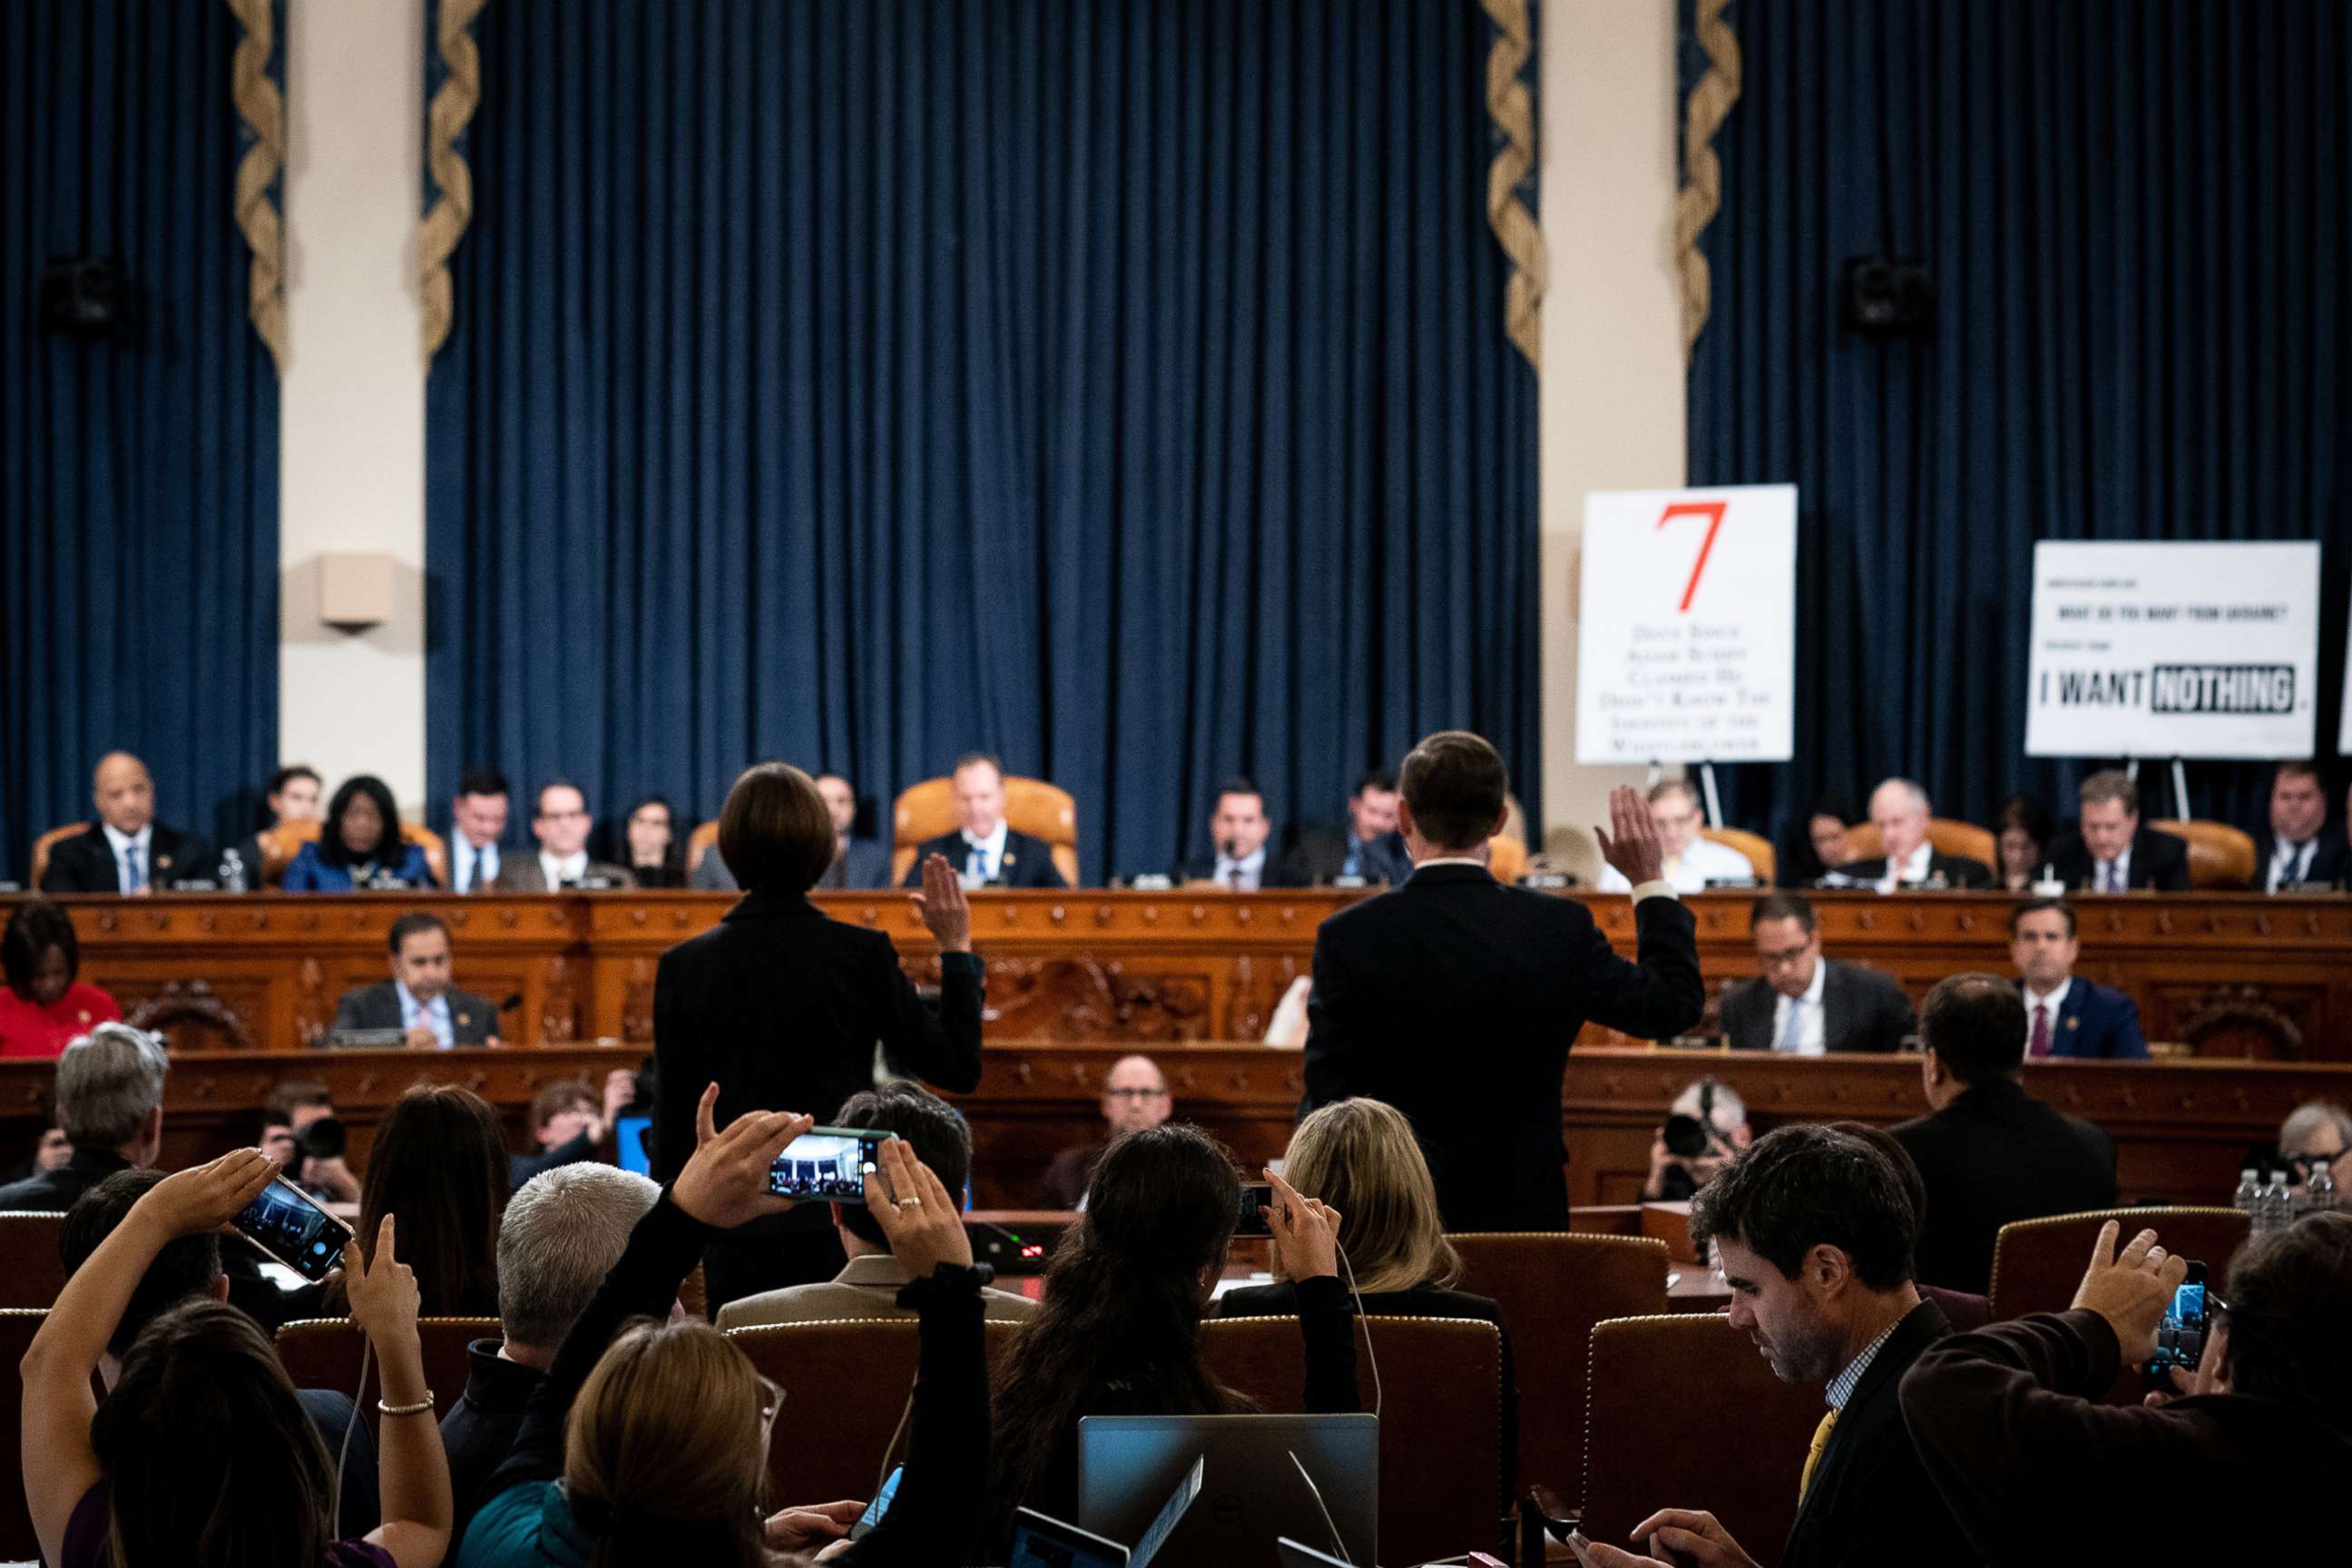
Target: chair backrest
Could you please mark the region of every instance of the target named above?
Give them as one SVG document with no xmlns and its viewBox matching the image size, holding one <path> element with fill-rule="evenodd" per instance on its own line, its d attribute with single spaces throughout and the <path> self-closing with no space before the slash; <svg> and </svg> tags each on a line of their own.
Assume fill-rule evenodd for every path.
<svg viewBox="0 0 2352 1568">
<path fill-rule="evenodd" d="M 265 828 L 256 836 L 266 856 L 261 880 L 273 886 L 281 880 L 286 868 L 304 845 L 318 842 L 324 824 L 316 819 Z M 436 881 L 446 889 L 449 877 L 446 841 L 441 836 L 419 823 L 403 819 L 399 826 L 405 841 L 421 847 Z"/>
<path fill-rule="evenodd" d="M 1815 1428 L 1826 1410 L 1819 1386 L 1782 1384 L 1748 1335 L 1718 1313 L 1643 1317 L 1602 1321 L 1592 1331 L 1581 1511 L 1583 1534 L 1596 1542 L 1620 1542 L 1649 1513 L 1664 1507 L 1705 1508 L 1762 1563 L 1773 1562 L 1795 1516 L 1802 1466 Z M 1737 1435 L 1729 1441 L 1694 1441 L 1697 1431 Z"/>
<path fill-rule="evenodd" d="M 350 1318 L 297 1320 L 278 1328 L 275 1343 L 279 1359 L 296 1386 L 352 1393 L 372 1430 L 378 1426 L 379 1368 L 369 1357 L 364 1387 L 360 1385 L 364 1335 Z M 467 1348 L 474 1340 L 500 1338 L 500 1321 L 493 1317 L 429 1317 L 417 1320 L 427 1385 L 435 1394 L 438 1420 L 464 1392 L 469 1371 Z"/>
<path fill-rule="evenodd" d="M 1003 778 L 1005 799 L 1004 821 L 1013 829 L 1047 843 L 1065 880 L 1074 887 L 1079 883 L 1074 799 L 1067 791 L 1040 780 L 1007 774 Z M 919 783 L 899 794 L 893 806 L 893 885 L 903 882 L 912 865 L 918 845 L 957 829 L 950 777 L 937 777 Z"/>
<path fill-rule="evenodd" d="M 1777 879 L 1777 852 L 1769 840 L 1763 836 L 1738 828 L 1710 826 L 1700 829 L 1702 837 L 1738 851 L 1748 860 L 1759 880 L 1769 886 Z"/>
<path fill-rule="evenodd" d="M 687 849 L 687 868 L 690 872 L 698 868 L 706 855 L 715 851 L 719 827 L 719 818 L 712 818 L 698 825 L 689 835 Z"/>
<path fill-rule="evenodd" d="M 19 1364 L 47 1315 L 46 1310 L 0 1309 L 0 1399 L 5 1402 L 6 1419 L 0 1421 L 0 1475 L 14 1474 L 21 1478 L 26 1472 L 21 1447 L 21 1430 L 17 1414 L 23 1402 Z M 20 1481 L 0 1484 L 0 1561 L 38 1561 L 41 1549 L 31 1522 L 24 1488 Z"/>
<path fill-rule="evenodd" d="M 86 831 L 91 824 L 85 822 L 73 822 L 44 832 L 35 839 L 31 849 L 29 888 L 37 890 L 41 886 L 54 846 L 63 840 Z"/>
<path fill-rule="evenodd" d="M 2148 826 L 2181 838 L 2187 844 L 2190 883 L 2193 889 L 2250 889 L 2258 871 L 2253 837 L 2231 824 L 2203 819 L 2150 819 Z"/>
<path fill-rule="evenodd" d="M 1954 1333 L 1968 1333 L 1984 1326 L 1992 1320 L 1990 1297 L 1949 1289 L 1922 1283 L 1916 1287 L 1923 1299 L 1934 1302 L 1944 1314 Z"/>
<path fill-rule="evenodd" d="M 1500 1521 L 1508 1501 L 1502 1468 L 1502 1371 L 1500 1334 L 1492 1324 L 1478 1321 L 1376 1316 L 1360 1320 L 1360 1384 L 1368 1405 L 1375 1396 L 1374 1363 L 1360 1348 L 1369 1340 L 1378 1359 L 1380 1413 L 1379 1549 L 1385 1562 L 1418 1563 L 1457 1554 L 1467 1548 L 1494 1551 L 1504 1536 Z M 1304 1349 L 1297 1318 L 1213 1319 L 1202 1324 L 1201 1352 L 1220 1383 L 1275 1413 L 1301 1412 L 1304 1390 Z"/>
<path fill-rule="evenodd" d="M 1656 1238 L 1544 1232 L 1466 1234 L 1448 1237 L 1466 1266 L 1459 1289 L 1496 1300 L 1510 1337 L 1517 1390 L 1518 1470 L 1512 1495 L 1539 1483 L 1573 1504 L 1584 1478 L 1584 1418 L 1591 1330 L 1601 1320 L 1666 1313 L 1668 1259 L 1666 1245 Z"/>
<path fill-rule="evenodd" d="M 1488 847 L 1490 853 L 1489 870 L 1496 879 L 1507 885 L 1516 883 L 1526 875 L 1529 853 L 1525 842 L 1514 837 L 1498 835 L 1490 838 Z"/>
<path fill-rule="evenodd" d="M 1990 831 L 1968 822 L 1931 817 L 1927 835 L 1934 849 L 1943 854 L 1975 859 L 1990 869 L 1999 871 L 1998 837 Z M 1884 857 L 1883 837 L 1874 823 L 1864 822 L 1847 828 L 1848 851 L 1855 860 L 1867 860 Z"/>
<path fill-rule="evenodd" d="M 2073 1302 L 2101 1226 L 2109 1219 L 2117 1220 L 2126 1241 L 2140 1228 L 2154 1228 L 2168 1252 L 2207 1264 L 2209 1278 L 2218 1289 L 2229 1262 L 2250 1235 L 2250 1217 L 2233 1209 L 2218 1207 L 2144 1207 L 2095 1211 L 2011 1222 L 2000 1228 L 1996 1239 L 1990 1290 L 1992 1318 L 2004 1321 L 2034 1312 L 2063 1310 Z"/>
<path fill-rule="evenodd" d="M 728 1337 L 744 1352 L 757 1370 L 784 1389 L 776 1437 L 769 1447 L 769 1468 L 779 1499 L 872 1498 L 891 1456 L 890 1445 L 911 1395 L 918 1359 L 918 1321 L 910 1318 L 841 1320 L 758 1326 L 728 1331 Z M 1021 1326 L 992 1320 L 984 1324 L 991 1366 L 1002 1364 Z M 803 1435 L 786 1441 L 788 1431 Z M 895 1458 L 904 1459 L 903 1443 Z"/>
<path fill-rule="evenodd" d="M 0 1211 L 0 1309 L 48 1309 L 63 1287 L 65 1276 L 58 1247 L 64 1216 L 61 1212 Z"/>
</svg>

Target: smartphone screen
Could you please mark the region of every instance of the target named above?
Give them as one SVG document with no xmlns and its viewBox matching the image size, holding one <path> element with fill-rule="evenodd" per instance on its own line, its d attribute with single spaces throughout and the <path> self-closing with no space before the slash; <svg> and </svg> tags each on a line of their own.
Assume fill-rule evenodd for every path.
<svg viewBox="0 0 2352 1568">
<path fill-rule="evenodd" d="M 648 1177 L 652 1175 L 650 1141 L 652 1120 L 648 1115 L 624 1114 L 615 1118 L 614 1123 L 617 1154 L 621 1168 Z"/>
<path fill-rule="evenodd" d="M 2169 1368 L 2176 1366 L 2193 1372 L 2201 1358 L 2207 1325 L 2207 1294 L 2205 1265 L 2192 1260 L 2158 1327 L 2157 1352 L 2145 1369 L 2151 1386 L 2170 1389 Z"/>
<path fill-rule="evenodd" d="M 893 1467 L 882 1487 L 849 1531 L 849 1540 L 861 1540 L 878 1524 L 893 1502 L 903 1473 L 903 1467 Z"/>
<path fill-rule="evenodd" d="M 879 1145 L 893 1135 L 882 1131 L 818 1127 L 788 1143 L 771 1167 L 770 1192 L 799 1201 L 866 1204 L 866 1178 L 874 1170 Z"/>
<path fill-rule="evenodd" d="M 1272 1235 L 1267 1215 L 1262 1209 L 1276 1203 L 1274 1189 L 1270 1183 L 1245 1183 L 1242 1184 L 1234 1235 L 1244 1237 L 1266 1237 Z"/>
<path fill-rule="evenodd" d="M 269 1254 L 307 1279 L 316 1283 L 340 1264 L 343 1249 L 352 1234 L 349 1227 L 282 1177 L 273 1180 L 232 1222 L 236 1228 Z"/>
</svg>

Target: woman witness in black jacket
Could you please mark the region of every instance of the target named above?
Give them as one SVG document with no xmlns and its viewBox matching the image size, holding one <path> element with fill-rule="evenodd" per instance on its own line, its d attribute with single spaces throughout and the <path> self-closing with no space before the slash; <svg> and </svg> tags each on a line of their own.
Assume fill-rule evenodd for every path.
<svg viewBox="0 0 2352 1568">
<path fill-rule="evenodd" d="M 788 763 L 754 765 L 735 783 L 722 809 L 717 850 L 746 893 L 714 929 L 671 950 L 661 958 L 656 979 L 656 1178 L 673 1181 L 694 1149 L 694 1106 L 704 1085 L 718 1084 L 719 1126 L 759 1106 L 797 1105 L 828 1124 L 845 1099 L 872 1085 L 876 1042 L 893 1070 L 953 1091 L 970 1090 L 979 1082 L 983 967 L 971 950 L 970 910 L 958 878 L 943 856 L 930 856 L 911 904 L 940 948 L 940 990 L 936 1013 L 919 997 L 886 933 L 827 918 L 805 896 L 834 858 L 836 839 L 830 814 L 811 778 Z M 824 1205 L 809 1205 L 713 1238 L 704 1254 L 709 1309 L 761 1291 L 833 1278 L 845 1260 Z"/>
</svg>

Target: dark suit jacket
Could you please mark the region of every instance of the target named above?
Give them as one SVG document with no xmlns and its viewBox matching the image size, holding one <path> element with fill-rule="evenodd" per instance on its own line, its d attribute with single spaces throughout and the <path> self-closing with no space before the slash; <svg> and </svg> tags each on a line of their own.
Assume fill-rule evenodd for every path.
<svg viewBox="0 0 2352 1568">
<path fill-rule="evenodd" d="M 2004 1224 L 2021 1219 L 2111 1207 L 2116 1196 L 2115 1144 L 2103 1130 L 2032 1098 L 2018 1081 L 2001 1077 L 1973 1086 L 1938 1112 L 1899 1124 L 1889 1131 L 1912 1156 L 1925 1184 L 1927 1204 L 1916 1248 L 1917 1278 L 1927 1283 L 1974 1294 L 1989 1293 L 1996 1236 Z"/>
<path fill-rule="evenodd" d="M 1824 957 L 1820 961 L 1826 965 L 1822 998 L 1824 1049 L 1828 1052 L 1896 1052 L 1916 1026 L 1912 1005 L 1898 983 L 1880 971 Z M 1769 1050 L 1776 1043 L 1773 1031 L 1776 993 L 1767 980 L 1759 975 L 1741 984 L 1726 998 L 1719 1013 L 1731 1046 L 1734 1049 Z"/>
<path fill-rule="evenodd" d="M 41 884 L 42 891 L 57 893 L 120 893 L 121 880 L 117 860 L 100 825 L 93 822 L 81 833 L 54 844 Z M 158 822 L 152 826 L 147 868 L 150 884 L 160 890 L 185 879 L 210 880 L 217 877 L 218 863 L 210 843 L 200 836 L 174 829 Z"/>
<path fill-rule="evenodd" d="M 519 851 L 501 850 L 499 873 L 492 884 L 494 890 L 504 893 L 541 893 L 560 890 L 549 888 L 537 848 Z M 638 885 L 633 874 L 625 867 L 591 858 L 583 868 L 583 879 L 602 879 L 616 889 L 634 889 Z"/>
<path fill-rule="evenodd" d="M 129 1162 L 114 1150 L 77 1148 L 68 1163 L 53 1170 L 35 1173 L 19 1181 L 0 1187 L 0 1211 L 65 1212 L 83 1193 L 114 1173 L 131 1168 Z"/>
<path fill-rule="evenodd" d="M 1061 889 L 1068 886 L 1053 859 L 1050 845 L 1009 827 L 1004 851 L 990 886 L 1018 889 Z M 919 846 L 902 886 L 915 888 L 920 885 L 922 865 L 933 852 L 944 856 L 959 872 L 967 863 L 968 852 L 961 830 L 925 841 Z"/>
<path fill-rule="evenodd" d="M 818 882 L 819 889 L 884 889 L 889 886 L 891 858 L 889 848 L 877 840 L 852 837 Z M 715 847 L 707 858 L 719 859 Z"/>
<path fill-rule="evenodd" d="M 1302 1110 L 1356 1096 L 1377 1097 L 1409 1117 L 1429 1160 L 1448 1230 L 1566 1229 L 1569 1208 L 1562 1174 L 1560 1084 L 1571 1042 L 1588 1018 L 1636 1036 L 1668 1038 L 1696 1024 L 1705 1005 L 1691 911 L 1674 898 L 1642 899 L 1635 905 L 1638 963 L 1617 956 L 1581 902 L 1500 885 L 1481 866 L 1422 868 L 1401 887 L 1338 910 L 1317 931 Z"/>
<path fill-rule="evenodd" d="M 1931 883 L 1940 876 L 1945 886 L 1951 889 L 1989 888 L 1994 880 L 1990 868 L 1977 859 L 1931 850 L 1927 876 Z M 1886 859 L 1883 858 L 1849 862 L 1835 868 L 1835 875 L 1859 882 L 1876 883 L 1886 875 Z"/>
<path fill-rule="evenodd" d="M 1306 885 L 1293 879 L 1293 867 L 1286 858 L 1278 859 L 1270 849 L 1260 869 L 1259 888 L 1268 889 Z M 1179 883 L 1213 881 L 1216 874 L 1216 861 L 1213 856 L 1183 861 L 1173 870 L 1173 879 Z"/>
<path fill-rule="evenodd" d="M 1343 874 L 1353 830 L 1350 823 L 1312 824 L 1301 827 L 1295 845 L 1281 858 L 1282 886 L 1307 887 L 1326 884 Z M 1412 862 L 1401 834 L 1393 831 L 1361 847 L 1359 873 L 1369 881 L 1400 885 L 1412 874 Z"/>
<path fill-rule="evenodd" d="M 2128 889 L 2180 891 L 2190 888 L 2186 841 L 2168 833 L 2143 826 L 2133 840 L 2126 881 Z M 2085 889 L 2091 885 L 2096 871 L 2095 862 L 2078 833 L 2063 834 L 2051 845 L 2046 858 L 2056 878 L 2071 889 Z M 2258 876 L 2264 867 L 2258 861 Z"/>
<path fill-rule="evenodd" d="M 330 1031 L 400 1029 L 404 1026 L 394 981 L 388 979 L 368 986 L 355 988 L 341 994 Z M 498 1030 L 499 1013 L 488 1000 L 452 986 L 446 993 L 455 1046 L 481 1046 Z"/>
<path fill-rule="evenodd" d="M 1975 1566 L 1980 1562 L 1906 1436 L 1899 1391 L 1903 1376 L 1928 1346 L 1949 1334 L 1948 1323 L 1935 1303 L 1924 1300 L 1905 1317 L 1872 1359 L 1832 1429 L 1779 1560 L 1782 1568 L 1928 1568 L 1932 1565 Z M 1801 1479 L 1801 1468 L 1790 1477 L 1792 1487 Z"/>
<path fill-rule="evenodd" d="M 2352 881 L 2352 846 L 2347 846 L 2346 833 L 2340 828 L 2324 826 L 2316 836 L 2309 864 L 2304 869 L 2303 880 L 2307 883 L 2342 885 Z M 2256 857 L 2253 884 L 2255 891 L 2268 891 L 2268 875 L 2278 847 L 2275 835 L 2267 829 L 2255 836 Z"/>
<path fill-rule="evenodd" d="M 2136 1003 L 2124 992 L 2097 984 L 2077 975 L 2073 977 L 2053 1026 L 2052 1056 L 2091 1058 L 2147 1059 L 2149 1056 Z M 2021 994 L 2030 1013 L 2033 998 L 2023 994 L 2021 982 Z"/>
<path fill-rule="evenodd" d="M 567 1164 L 596 1161 L 600 1156 L 601 1142 L 585 1131 L 561 1144 L 531 1154 L 509 1153 L 509 1191 L 517 1192 L 537 1175 Z"/>
<path fill-rule="evenodd" d="M 2122 1370 L 2116 1338 L 2105 1320 L 2087 1310 L 2001 1321 L 1934 1344 L 1919 1356 L 1900 1386 L 1900 1399 L 1917 1459 L 1962 1519 L 1980 1561 L 2008 1564 L 2164 1563 L 2203 1552 L 2221 1560 L 2261 1560 L 2263 1547 L 2303 1542 L 2298 1557 L 2326 1558 L 2325 1533 L 2340 1528 L 2330 1511 L 2278 1513 L 2285 1500 L 2331 1498 L 2352 1463 L 2352 1417 L 2345 1410 L 2237 1393 L 2183 1399 L 2160 1409 L 2100 1404 Z"/>
</svg>

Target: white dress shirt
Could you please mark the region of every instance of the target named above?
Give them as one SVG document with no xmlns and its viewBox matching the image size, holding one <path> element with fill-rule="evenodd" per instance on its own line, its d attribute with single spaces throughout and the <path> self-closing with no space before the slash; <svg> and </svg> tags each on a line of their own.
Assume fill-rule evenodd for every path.
<svg viewBox="0 0 2352 1568">
<path fill-rule="evenodd" d="M 567 883 L 575 883 L 585 877 L 588 862 L 588 857 L 584 849 L 567 857 L 558 858 L 541 850 L 539 857 L 547 889 L 553 892 Z"/>
<path fill-rule="evenodd" d="M 1237 860 L 1220 853 L 1216 858 L 1213 874 L 1216 883 L 1230 888 L 1237 886 L 1243 890 L 1256 890 L 1260 889 L 1267 851 L 1262 847 L 1257 850 Z M 1240 878 L 1237 885 L 1235 879 L 1236 872 Z"/>
<path fill-rule="evenodd" d="M 126 894 L 136 891 L 140 886 L 152 886 L 154 872 L 152 852 L 152 826 L 151 821 L 134 836 L 122 835 L 110 825 L 100 825 L 117 862 L 119 890 Z M 129 852 L 134 846 L 137 849 L 141 875 L 133 879 Z"/>
<path fill-rule="evenodd" d="M 1817 958 L 1812 979 L 1801 997 L 1792 998 L 1776 990 L 1771 1040 L 1773 1051 L 1802 1056 L 1825 1055 L 1825 1017 L 1823 1000 L 1828 961 Z M 1788 1039 L 1790 1009 L 1799 1009 L 1794 1042 L 1784 1047 L 1783 1042 Z"/>
<path fill-rule="evenodd" d="M 453 836 L 455 888 L 469 893 L 486 890 L 499 872 L 499 846 L 495 843 L 477 848 L 461 832 Z"/>
<path fill-rule="evenodd" d="M 1758 872 L 1748 858 L 1738 850 L 1706 838 L 1698 838 L 1685 854 L 1664 861 L 1664 879 L 1678 893 L 1705 892 L 1710 881 L 1735 881 L 1753 879 Z M 1597 891 L 1622 893 L 1631 890 L 1631 883 L 1614 866 L 1605 866 L 1595 885 Z"/>
<path fill-rule="evenodd" d="M 2025 1048 L 2030 1058 L 2032 1049 L 2033 1013 L 2037 1007 L 2047 1008 L 2050 1047 L 2052 1054 L 2055 1055 L 2060 1016 L 2063 1002 L 2071 989 L 2071 976 L 2045 995 L 2038 994 L 2030 985 L 2024 986 L 2023 995 L 2026 1010 Z"/>
<path fill-rule="evenodd" d="M 2315 837 L 2297 844 L 2280 841 L 2270 867 L 2264 890 L 2273 893 L 2282 888 L 2305 879 L 2316 843 Z"/>
<path fill-rule="evenodd" d="M 1879 884 L 1880 891 L 1892 892 L 1901 886 L 1924 884 L 1928 879 L 1934 851 L 1932 842 L 1923 842 L 1898 864 L 1890 857 Z"/>
<path fill-rule="evenodd" d="M 454 1048 L 454 1033 L 446 994 L 437 996 L 429 1004 L 423 1002 L 402 982 L 395 980 L 395 990 L 401 1005 L 404 1032 L 420 1026 L 431 1028 L 437 1037 L 439 1049 Z"/>
<path fill-rule="evenodd" d="M 1002 818 L 985 838 L 975 840 L 967 829 L 961 836 L 962 863 L 957 869 L 967 886 L 983 885 L 995 879 L 1001 872 L 1009 836 L 1009 826 Z"/>
</svg>

